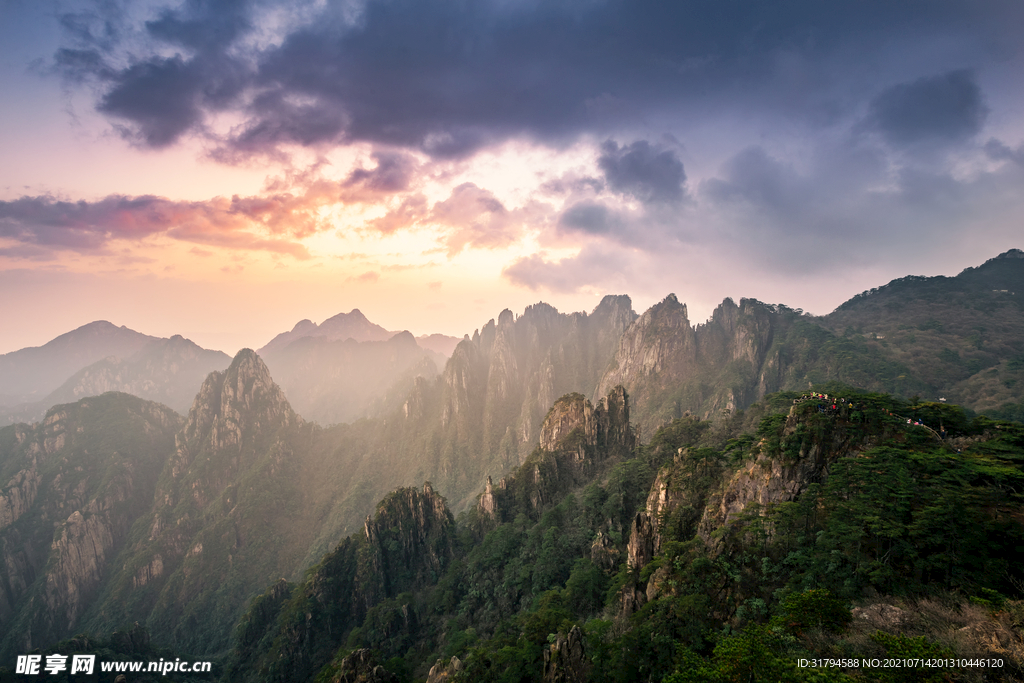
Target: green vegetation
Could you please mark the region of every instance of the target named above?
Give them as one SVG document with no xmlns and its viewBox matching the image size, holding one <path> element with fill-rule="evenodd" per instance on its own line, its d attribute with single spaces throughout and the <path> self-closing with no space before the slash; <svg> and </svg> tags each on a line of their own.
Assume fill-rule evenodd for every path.
<svg viewBox="0 0 1024 683">
<path fill-rule="evenodd" d="M 574 626 L 580 629 L 586 666 L 569 679 L 599 682 L 654 681 L 980 681 L 982 676 L 1024 674 L 1024 650 L 1020 649 L 1024 555 L 1024 425 L 994 421 L 943 403 L 911 402 L 831 384 L 827 393 L 843 395 L 845 408 L 829 414 L 798 394 L 774 395 L 716 425 L 687 416 L 668 423 L 632 454 L 623 454 L 556 501 L 540 505 L 521 495 L 502 523 L 475 509 L 459 517 L 450 561 L 440 574 L 376 602 L 347 628 L 310 651 L 272 623 L 286 624 L 292 612 L 317 614 L 312 586 L 345 578 L 321 564 L 291 593 L 306 602 L 261 616 L 267 597 L 253 606 L 243 625 L 260 618 L 266 625 L 261 646 L 241 626 L 236 659 L 258 658 L 267 643 L 285 644 L 324 667 L 319 680 L 330 681 L 344 656 L 363 647 L 402 680 L 422 680 L 435 661 L 461 660 L 457 681 L 538 681 L 552 665 Z M 1006 667 L 1000 671 L 945 666 L 900 671 L 848 666 L 835 668 L 799 667 L 800 659 L 1002 657 Z M 718 506 L 743 490 L 742 478 L 773 467 L 795 490 L 765 505 L 750 503 L 722 523 Z M 638 525 L 656 478 L 663 495 L 652 553 L 637 566 L 627 565 L 628 541 L 643 545 Z M 945 429 L 945 440 L 906 419 Z M 532 476 L 534 464 L 529 461 L 515 477 Z M 330 640 L 338 647 L 331 660 L 322 647 Z M 341 547 L 360 547 L 356 536 Z"/>
</svg>

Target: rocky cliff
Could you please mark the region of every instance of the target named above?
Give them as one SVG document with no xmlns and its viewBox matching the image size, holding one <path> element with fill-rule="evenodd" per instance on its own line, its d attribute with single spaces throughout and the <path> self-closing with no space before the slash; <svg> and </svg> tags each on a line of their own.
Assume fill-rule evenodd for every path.
<svg viewBox="0 0 1024 683">
<path fill-rule="evenodd" d="M 557 500 L 572 488 L 593 478 L 597 470 L 609 462 L 629 457 L 638 442 L 629 420 L 629 397 L 620 385 L 615 388 L 595 406 L 580 393 L 569 394 L 556 401 L 546 416 L 540 430 L 539 446 L 516 472 L 501 479 L 496 488 L 490 476 L 477 504 L 478 513 L 492 522 L 506 521 L 522 510 L 525 501 L 533 512 Z"/>
<path fill-rule="evenodd" d="M 644 313 L 621 336 L 613 361 L 597 386 L 599 393 L 621 383 L 633 396 L 635 419 L 642 434 L 652 433 L 659 426 L 688 412 L 706 419 L 716 419 L 745 408 L 770 393 L 782 390 L 804 390 L 812 385 L 834 380 L 873 390 L 895 390 L 895 377 L 904 389 L 918 386 L 905 366 L 886 357 L 884 350 L 857 340 L 839 337 L 820 326 L 820 320 L 781 305 L 770 305 L 751 299 L 741 299 L 739 305 L 726 298 L 705 324 L 691 325 L 685 305 L 671 295 Z"/>
<path fill-rule="evenodd" d="M 522 463 L 537 443 L 545 413 L 557 397 L 569 392 L 592 393 L 609 361 L 621 334 L 635 318 L 628 296 L 608 296 L 590 313 L 563 314 L 546 304 L 531 305 L 518 318 L 507 310 L 457 346 L 443 373 L 439 439 L 447 445 L 438 453 L 437 480 L 455 499 L 457 508 L 472 499 L 488 474 L 508 471 Z"/>
<path fill-rule="evenodd" d="M 638 318 L 623 334 L 610 367 L 597 386 L 600 394 L 621 383 L 633 396 L 642 428 L 650 431 L 659 424 L 686 411 L 692 411 L 707 417 L 719 411 L 744 407 L 767 393 L 778 389 L 782 376 L 778 352 L 770 354 L 779 327 L 786 324 L 785 316 L 756 301 L 743 299 L 738 306 L 728 298 L 715 311 L 707 323 L 694 326 L 689 321 L 686 307 L 672 294 Z"/>
<path fill-rule="evenodd" d="M 182 421 L 171 409 L 126 395 L 110 393 L 53 408 L 42 422 L 33 426 L 17 425 L 0 430 L 0 478 L 7 483 L 0 490 L 0 629 L 4 634 L 0 657 L 44 645 L 77 632 L 83 626 L 83 616 L 95 599 L 114 558 L 125 544 L 132 522 L 150 505 L 158 475 L 173 445 L 173 435 Z"/>
</svg>

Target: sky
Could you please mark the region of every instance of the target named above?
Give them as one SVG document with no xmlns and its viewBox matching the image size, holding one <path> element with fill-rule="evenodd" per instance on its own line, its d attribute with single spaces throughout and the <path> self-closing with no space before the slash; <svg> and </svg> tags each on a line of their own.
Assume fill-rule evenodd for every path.
<svg viewBox="0 0 1024 683">
<path fill-rule="evenodd" d="M 317 322 L 354 308 L 388 329 L 463 336 L 499 313 L 543 300 L 564 311 L 592 310 L 605 294 L 629 294 L 638 313 L 674 292 L 699 324 L 724 297 L 748 297 L 824 315 L 855 294 L 905 275 L 953 275 L 1024 242 L 1024 2 L 1007 1 L 603 0 L 195 0 L 160 2 L 107 0 L 0 0 L 0 353 L 40 344 L 92 320 L 105 320 L 157 336 L 184 335 L 202 346 L 227 351 L 260 346 L 304 318 Z"/>
</svg>

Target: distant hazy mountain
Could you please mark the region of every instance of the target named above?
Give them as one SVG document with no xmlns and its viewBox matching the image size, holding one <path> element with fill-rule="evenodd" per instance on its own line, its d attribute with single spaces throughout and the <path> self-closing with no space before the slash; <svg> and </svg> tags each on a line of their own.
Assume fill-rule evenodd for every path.
<svg viewBox="0 0 1024 683">
<path fill-rule="evenodd" d="M 446 335 L 434 333 L 436 334 L 422 335 L 415 338 L 417 343 L 420 347 L 440 354 L 447 358 L 451 357 L 455 348 L 462 339 Z"/>
<path fill-rule="evenodd" d="M 415 377 L 434 378 L 444 365 L 445 356 L 419 347 L 410 332 L 401 332 L 384 341 L 357 341 L 350 337 L 342 341 L 319 336 L 302 337 L 281 348 L 270 347 L 263 357 L 275 379 L 280 384 L 294 409 L 301 415 L 324 425 L 350 421 L 392 408 L 401 402 L 412 388 Z"/>
<path fill-rule="evenodd" d="M 182 414 L 187 412 L 198 389 L 207 375 L 212 371 L 222 369 L 230 363 L 231 358 L 223 352 L 204 349 L 179 335 L 166 339 L 138 335 L 143 341 L 139 348 L 121 356 L 112 355 L 90 364 L 71 375 L 64 383 L 40 400 L 0 409 L 0 425 L 21 422 L 31 423 L 42 419 L 48 409 L 57 404 L 70 403 L 87 396 L 95 396 L 111 391 L 123 392 L 165 404 Z"/>
<path fill-rule="evenodd" d="M 259 355 L 265 358 L 283 349 L 296 340 L 309 337 L 340 341 L 352 339 L 358 342 L 375 341 L 386 341 L 400 332 L 389 331 L 367 319 L 358 308 L 346 313 L 341 313 L 326 320 L 319 325 L 307 319 L 298 322 L 290 331 L 279 334 L 263 347 L 258 350 Z M 439 334 L 417 336 L 416 341 L 423 348 L 450 357 L 460 338 Z"/>
<path fill-rule="evenodd" d="M 279 334 L 256 352 L 262 357 L 283 349 L 293 342 L 301 338 L 312 337 L 343 341 L 350 338 L 356 341 L 385 341 L 395 334 L 371 322 L 357 308 L 348 313 L 341 313 L 324 321 L 320 326 L 307 319 L 298 322 L 290 331 Z"/>
<path fill-rule="evenodd" d="M 408 332 L 391 332 L 369 321 L 358 309 L 328 319 L 319 325 L 307 320 L 299 321 L 291 331 L 278 335 L 258 352 L 298 413 L 323 425 L 347 422 L 364 417 L 382 414 L 402 404 L 418 376 L 432 380 L 438 373 L 458 343 L 458 339 L 439 334 L 427 335 L 416 339 Z"/>
<path fill-rule="evenodd" d="M 105 321 L 96 321 L 59 336 L 42 346 L 26 348 L 0 355 L 0 405 L 12 406 L 17 404 L 39 401 L 62 385 L 72 374 L 89 365 L 110 356 L 126 357 L 138 351 L 147 343 L 158 338 L 138 333 L 123 326 L 119 327 Z"/>
</svg>

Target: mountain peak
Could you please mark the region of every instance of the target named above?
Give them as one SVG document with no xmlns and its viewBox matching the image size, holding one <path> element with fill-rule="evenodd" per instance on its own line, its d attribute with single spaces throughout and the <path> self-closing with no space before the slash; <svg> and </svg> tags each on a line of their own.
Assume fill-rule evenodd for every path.
<svg viewBox="0 0 1024 683">
<path fill-rule="evenodd" d="M 279 386 L 274 382 L 266 365 L 255 351 L 246 348 L 239 351 L 225 371 L 210 373 L 192 404 L 185 430 L 187 437 L 194 438 L 209 434 L 215 449 L 228 445 L 240 443 L 244 432 L 251 428 L 266 427 L 276 424 L 286 424 L 301 419 L 295 414 Z"/>
<path fill-rule="evenodd" d="M 303 319 L 294 326 L 291 331 L 292 333 L 307 334 L 316 330 L 318 326 L 309 319 Z"/>
</svg>

